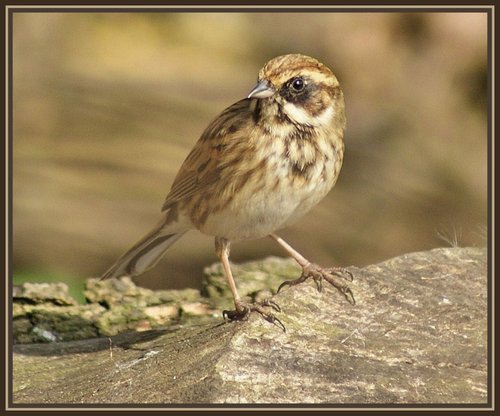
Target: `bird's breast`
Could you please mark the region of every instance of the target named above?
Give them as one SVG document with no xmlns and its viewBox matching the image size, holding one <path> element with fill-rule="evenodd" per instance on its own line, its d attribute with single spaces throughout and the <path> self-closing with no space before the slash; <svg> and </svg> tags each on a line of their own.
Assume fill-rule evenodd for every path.
<svg viewBox="0 0 500 416">
<path fill-rule="evenodd" d="M 206 215 L 203 222 L 196 225 L 204 233 L 233 240 L 260 238 L 294 221 L 304 215 L 324 197 L 334 185 L 339 173 L 343 156 L 343 144 L 340 139 L 338 146 L 331 142 L 289 140 L 274 140 L 259 146 L 251 156 L 255 163 L 251 164 L 240 164 L 246 168 L 224 173 L 218 184 L 219 188 L 214 190 L 207 198 L 227 202 Z M 214 206 L 218 204 L 207 204 Z"/>
</svg>

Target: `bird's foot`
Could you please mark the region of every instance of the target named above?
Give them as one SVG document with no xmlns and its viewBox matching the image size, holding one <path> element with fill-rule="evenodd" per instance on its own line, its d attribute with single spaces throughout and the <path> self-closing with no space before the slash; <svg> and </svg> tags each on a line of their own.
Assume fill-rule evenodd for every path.
<svg viewBox="0 0 500 416">
<path fill-rule="evenodd" d="M 223 317 L 231 321 L 242 320 L 247 320 L 250 313 L 255 312 L 259 313 L 265 320 L 275 325 L 281 329 L 286 333 L 286 329 L 282 322 L 271 313 L 266 310 L 265 307 L 269 307 L 273 309 L 277 312 L 281 312 L 281 308 L 274 301 L 267 299 L 259 302 L 251 303 L 246 303 L 239 301 L 235 303 L 236 310 L 223 310 Z"/>
<path fill-rule="evenodd" d="M 301 276 L 297 279 L 293 280 L 285 281 L 280 285 L 277 292 L 279 293 L 282 288 L 286 286 L 293 286 L 302 283 L 311 277 L 316 284 L 318 291 L 321 292 L 323 288 L 323 280 L 325 280 L 342 293 L 348 302 L 354 305 L 355 301 L 353 294 L 347 283 L 344 281 L 353 281 L 353 274 L 345 268 L 338 267 L 324 268 L 312 263 L 310 263 L 303 268 Z"/>
</svg>

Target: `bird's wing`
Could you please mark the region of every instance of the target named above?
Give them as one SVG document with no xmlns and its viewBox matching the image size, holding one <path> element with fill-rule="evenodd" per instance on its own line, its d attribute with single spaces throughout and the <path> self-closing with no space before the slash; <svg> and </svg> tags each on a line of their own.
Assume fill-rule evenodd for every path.
<svg viewBox="0 0 500 416">
<path fill-rule="evenodd" d="M 218 180 L 224 164 L 224 154 L 239 136 L 243 126 L 253 119 L 249 113 L 254 109 L 253 100 L 243 99 L 229 107 L 211 122 L 186 158 L 175 178 L 171 189 L 166 198 L 161 211 L 167 210 L 176 203 L 206 189 L 210 185 Z"/>
</svg>

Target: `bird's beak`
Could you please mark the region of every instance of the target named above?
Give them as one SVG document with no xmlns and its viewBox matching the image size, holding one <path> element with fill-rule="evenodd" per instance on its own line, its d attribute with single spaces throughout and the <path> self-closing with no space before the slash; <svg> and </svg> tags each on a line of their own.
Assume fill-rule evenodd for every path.
<svg viewBox="0 0 500 416">
<path fill-rule="evenodd" d="M 259 98 L 257 99 L 267 98 L 275 94 L 275 91 L 272 85 L 266 80 L 260 80 L 249 93 L 247 98 Z"/>
</svg>

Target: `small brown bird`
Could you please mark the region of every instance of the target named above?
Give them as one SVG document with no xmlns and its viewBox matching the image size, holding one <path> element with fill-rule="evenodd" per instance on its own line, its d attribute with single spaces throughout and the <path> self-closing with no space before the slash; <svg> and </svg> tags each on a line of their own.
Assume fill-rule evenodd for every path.
<svg viewBox="0 0 500 416">
<path fill-rule="evenodd" d="M 313 58 L 298 54 L 290 54 L 273 58 L 260 70 L 257 83 L 247 97 L 230 106 L 210 123 L 183 163 L 163 204 L 161 219 L 157 225 L 118 260 L 101 278 L 136 276 L 153 267 L 171 245 L 189 230 L 196 229 L 215 238 L 215 250 L 222 263 L 234 298 L 235 311 L 224 311 L 224 315 L 232 320 L 243 319 L 252 311 L 258 312 L 267 320 L 284 327 L 278 319 L 263 307 L 269 306 L 279 312 L 279 306 L 270 300 L 249 304 L 242 301 L 236 288 L 229 262 L 230 242 L 270 236 L 288 252 L 302 267 L 302 275 L 296 280 L 284 282 L 280 287 L 298 284 L 312 277 L 321 292 L 323 278 L 341 292 L 353 304 L 355 299 L 344 279 L 353 280 L 350 272 L 342 268 L 322 268 L 310 262 L 274 233 L 300 218 L 325 197 L 336 182 L 342 165 L 344 150 L 343 136 L 346 122 L 343 93 L 337 79 L 330 69 Z"/>
</svg>

